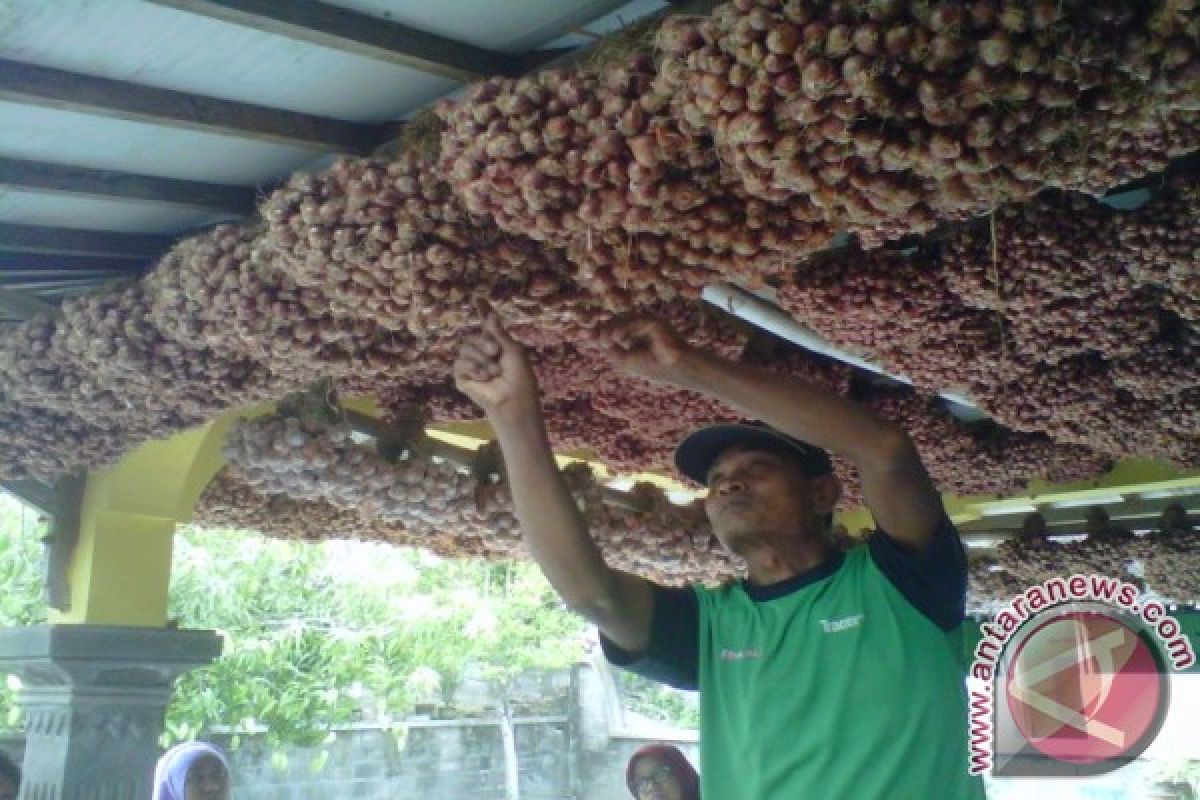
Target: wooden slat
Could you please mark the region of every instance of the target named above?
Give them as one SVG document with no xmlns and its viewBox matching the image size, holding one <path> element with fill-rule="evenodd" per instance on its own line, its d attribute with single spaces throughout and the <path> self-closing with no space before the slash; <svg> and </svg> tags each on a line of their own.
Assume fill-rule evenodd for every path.
<svg viewBox="0 0 1200 800">
<path fill-rule="evenodd" d="M 466 82 L 489 76 L 517 74 L 520 61 L 505 55 L 411 27 L 397 22 L 312 0 L 148 0 L 156 4 L 373 59 L 404 66 Z"/>
<path fill-rule="evenodd" d="M 135 257 L 152 258 L 158 256 L 170 247 L 174 241 L 173 237 L 155 234 L 138 234 L 26 225 L 14 223 L 0 223 L 0 250 L 50 254 L 77 255 L 90 255 L 106 257 Z"/>
<path fill-rule="evenodd" d="M 0 314 L 12 319 L 28 319 L 39 313 L 55 310 L 55 306 L 45 302 L 27 293 L 0 287 Z"/>
<path fill-rule="evenodd" d="M 112 277 L 88 278 L 89 277 L 49 280 L 44 277 L 34 280 L 22 279 L 12 280 L 7 274 L 0 274 L 0 289 L 25 293 L 38 293 L 47 294 L 65 291 L 80 291 L 95 287 L 113 279 Z"/>
<path fill-rule="evenodd" d="M 9 277 L 87 277 L 108 276 L 115 277 L 142 272 L 150 262 L 145 257 L 121 258 L 110 258 L 86 256 L 0 251 L 0 278 Z"/>
<path fill-rule="evenodd" d="M 224 211 L 240 216 L 249 215 L 254 210 L 256 195 L 254 188 L 177 179 L 10 158 L 0 157 L 0 184 L 23 190 L 95 197 L 157 202 Z"/>
<path fill-rule="evenodd" d="M 0 100 L 110 117 L 137 122 L 321 150 L 366 154 L 384 137 L 379 127 L 137 84 L 0 59 Z"/>
</svg>

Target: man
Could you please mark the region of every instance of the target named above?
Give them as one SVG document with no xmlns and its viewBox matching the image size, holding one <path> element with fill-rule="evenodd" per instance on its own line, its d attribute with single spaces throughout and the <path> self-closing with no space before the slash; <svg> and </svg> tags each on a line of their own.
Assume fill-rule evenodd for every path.
<svg viewBox="0 0 1200 800">
<path fill-rule="evenodd" d="M 676 455 L 681 471 L 707 484 L 706 510 L 718 539 L 747 562 L 748 579 L 719 589 L 668 589 L 606 566 L 555 464 L 541 417 L 536 381 L 523 350 L 488 312 L 480 334 L 463 339 L 455 366 L 456 383 L 486 412 L 503 452 L 516 512 L 531 553 L 567 605 L 598 625 L 609 660 L 650 677 L 701 692 L 702 794 L 719 800 L 970 799 L 983 797 L 982 784 L 968 775 L 965 687 L 960 655 L 952 634 L 963 619 L 966 572 L 965 552 L 911 441 L 903 430 L 837 395 L 692 349 L 663 323 L 644 318 L 611 325 L 606 337 L 613 362 L 634 375 L 716 396 L 742 413 L 771 427 L 716 426 L 687 437 Z M 826 448 L 854 462 L 879 530 L 866 545 L 845 553 L 832 546 L 828 532 L 839 491 Z"/>
</svg>

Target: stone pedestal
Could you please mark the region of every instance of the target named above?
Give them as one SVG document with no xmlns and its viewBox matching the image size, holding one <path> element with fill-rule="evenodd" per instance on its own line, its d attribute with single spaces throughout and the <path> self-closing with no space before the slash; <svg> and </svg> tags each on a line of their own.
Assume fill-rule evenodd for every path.
<svg viewBox="0 0 1200 800">
<path fill-rule="evenodd" d="M 221 652 L 221 639 L 214 632 L 131 627 L 75 625 L 48 625 L 0 630 L 0 675 L 13 672 L 23 681 L 19 699 L 25 714 L 27 732 L 21 800 L 146 800 L 150 797 L 153 768 L 160 751 L 159 741 L 174 679 L 190 670 L 211 663 Z"/>
</svg>

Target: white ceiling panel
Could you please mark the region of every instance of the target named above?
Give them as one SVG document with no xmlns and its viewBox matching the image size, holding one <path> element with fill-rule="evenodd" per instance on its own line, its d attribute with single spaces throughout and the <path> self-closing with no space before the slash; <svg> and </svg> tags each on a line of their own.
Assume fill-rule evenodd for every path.
<svg viewBox="0 0 1200 800">
<path fill-rule="evenodd" d="M 426 73 L 135 0 L 0 0 L 0 57 L 97 76 L 354 121 L 375 122 L 395 119 L 459 86 L 456 82 Z"/>
<path fill-rule="evenodd" d="M 409 26 L 484 48 L 511 54 L 519 54 L 534 50 L 568 33 L 572 28 L 585 26 L 592 21 L 628 4 L 626 0 L 437 0 L 433 3 L 422 0 L 327 0 L 332 4 L 402 23 Z"/>
<path fill-rule="evenodd" d="M 168 204 L 23 191 L 0 187 L 0 221 L 12 223 L 121 232 L 148 232 L 174 234 L 191 230 L 232 217 L 208 210 L 186 208 Z"/>
<path fill-rule="evenodd" d="M 0 155 L 97 168 L 231 184 L 256 185 L 312 162 L 318 154 L 302 148 L 251 141 L 229 136 L 181 130 L 58 110 L 0 102 Z"/>
</svg>

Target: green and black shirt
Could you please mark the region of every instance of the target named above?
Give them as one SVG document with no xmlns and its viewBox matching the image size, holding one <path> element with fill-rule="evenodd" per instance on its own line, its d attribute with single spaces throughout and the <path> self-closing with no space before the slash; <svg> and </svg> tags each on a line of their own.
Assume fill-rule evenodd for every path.
<svg viewBox="0 0 1200 800">
<path fill-rule="evenodd" d="M 602 637 L 605 652 L 612 663 L 680 688 L 701 690 L 702 795 L 713 800 L 971 800 L 984 797 L 981 779 L 968 775 L 965 675 L 959 637 L 965 606 L 966 556 L 954 525 L 945 518 L 931 543 L 915 554 L 880 530 L 863 547 L 835 555 L 818 567 L 769 587 L 737 582 L 716 589 L 655 587 L 651 640 L 644 653 L 630 654 Z"/>
</svg>

